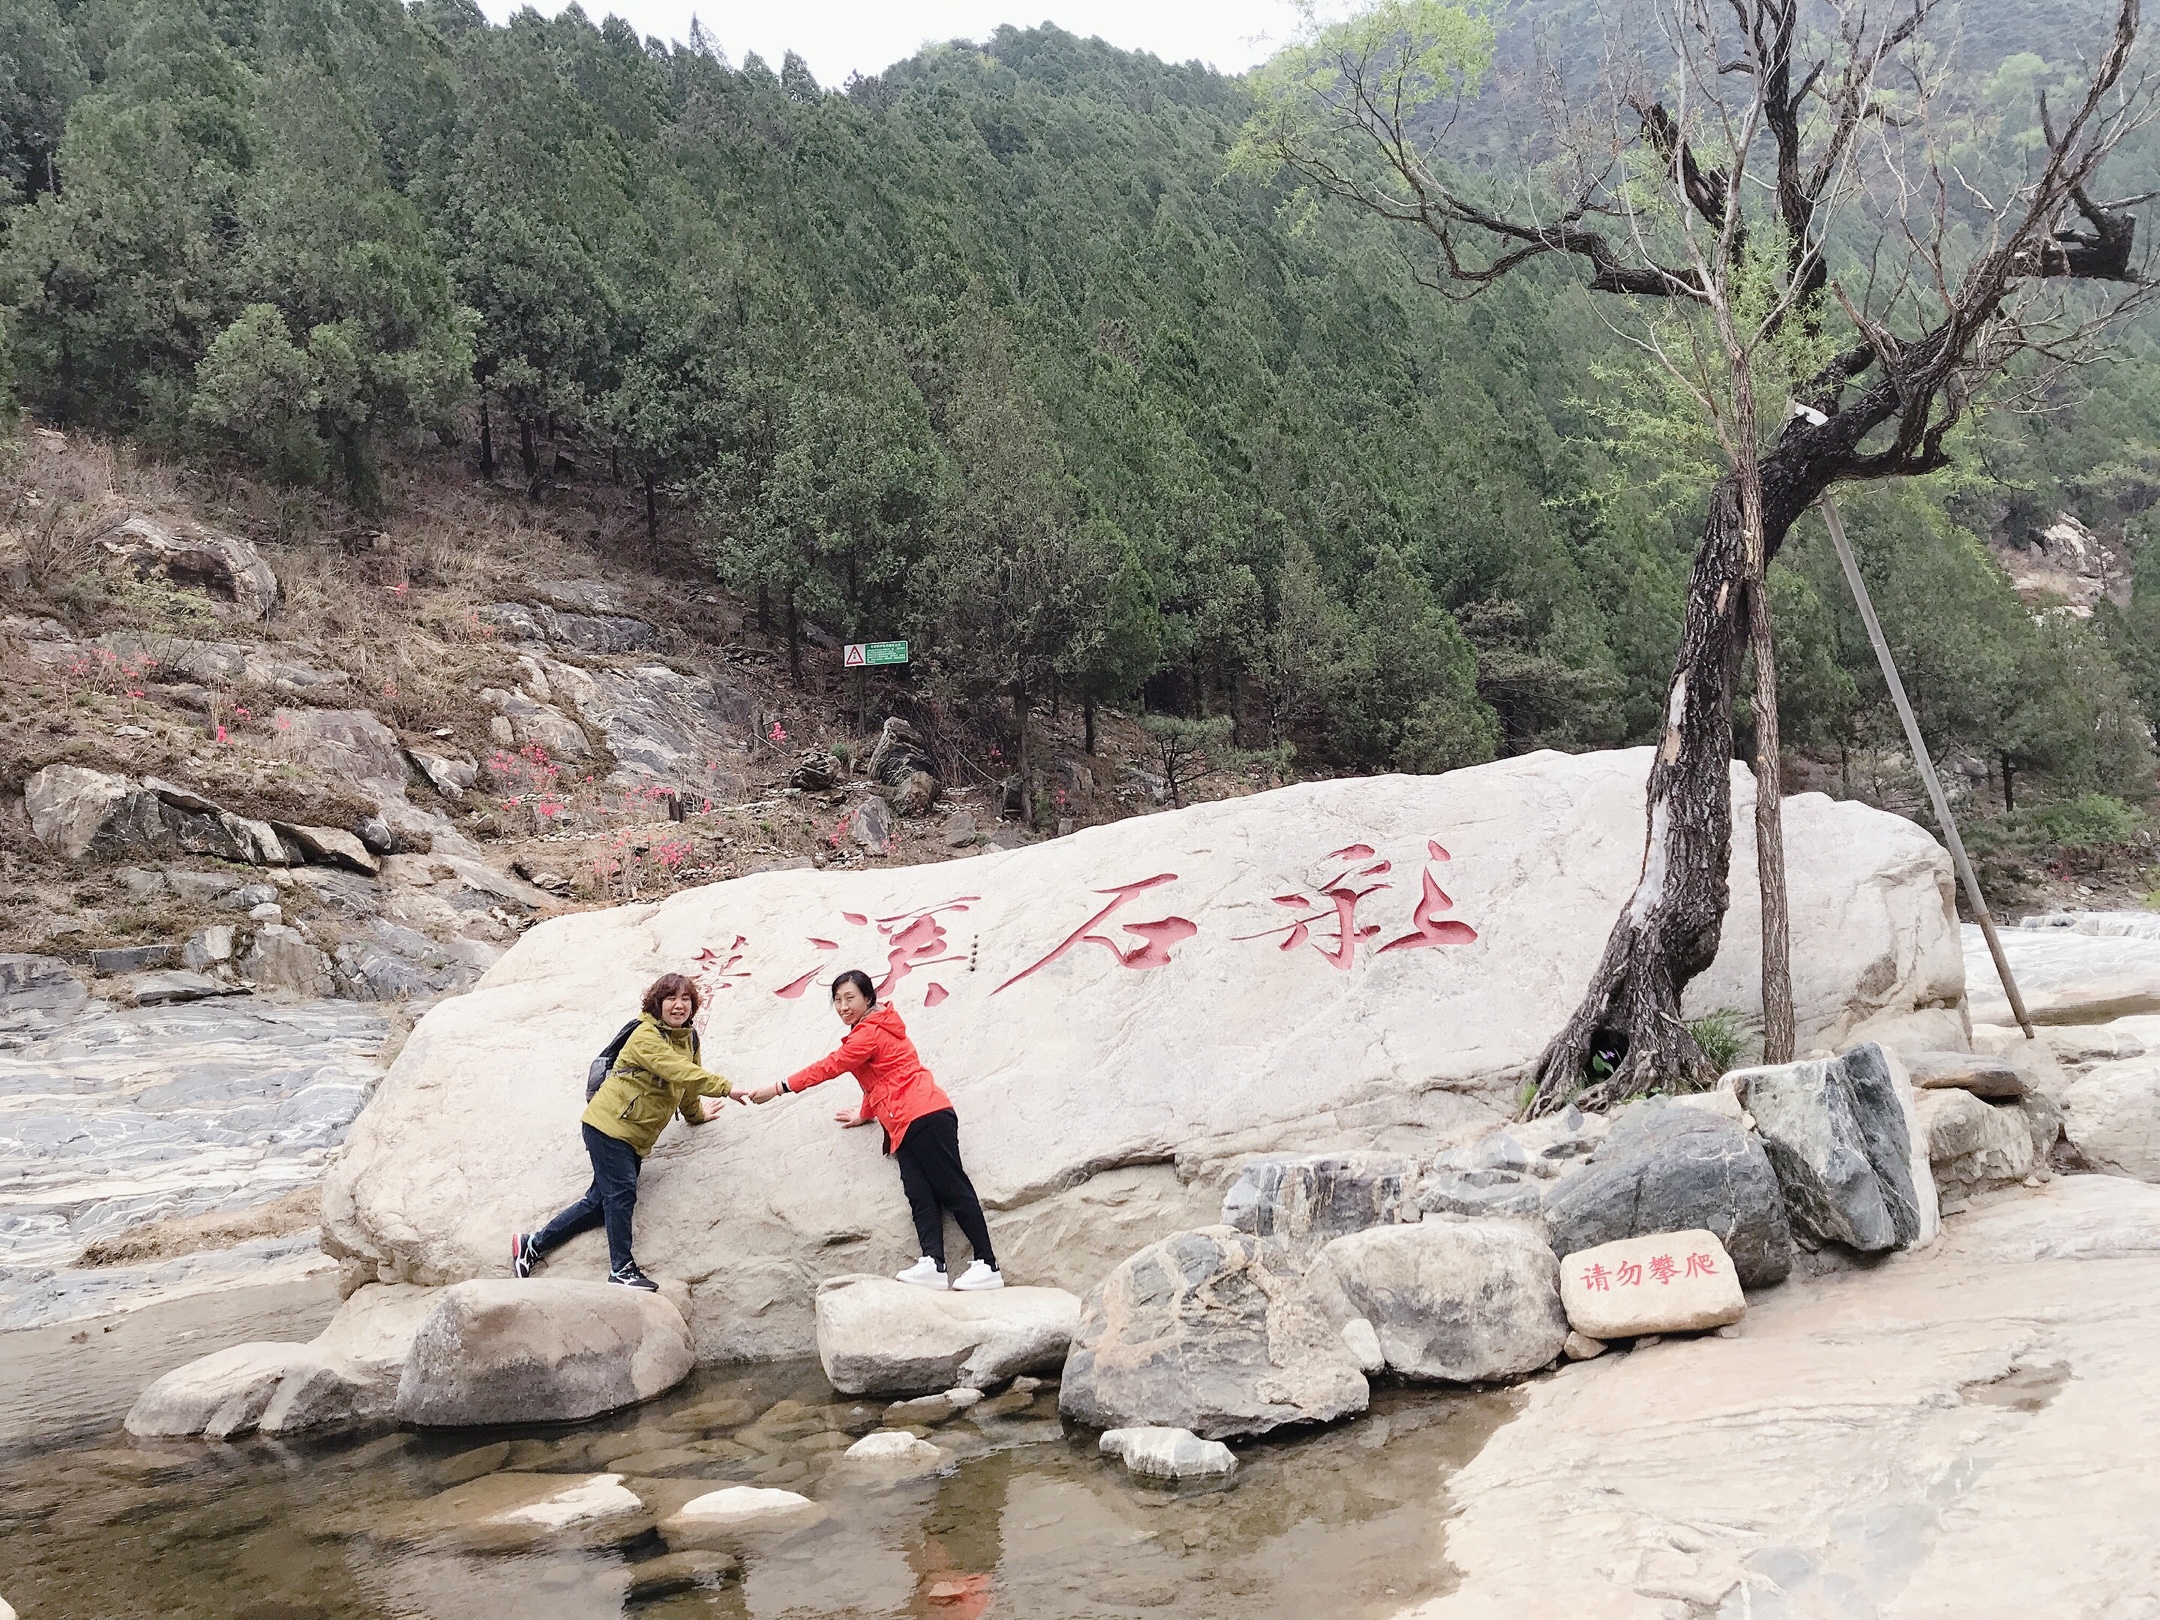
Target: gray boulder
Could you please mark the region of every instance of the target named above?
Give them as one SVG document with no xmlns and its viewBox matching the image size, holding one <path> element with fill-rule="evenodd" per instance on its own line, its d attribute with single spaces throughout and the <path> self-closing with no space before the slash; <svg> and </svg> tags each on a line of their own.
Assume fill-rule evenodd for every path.
<svg viewBox="0 0 2160 1620">
<path fill-rule="evenodd" d="M 1752 1117 L 1776 1175 L 1793 1227 L 1805 1241 L 1839 1243 L 1866 1253 L 1909 1246 L 1930 1226 L 1912 1175 L 1913 1137 L 1905 1107 L 1880 1046 L 1868 1042 L 1838 1057 L 1739 1071 L 1731 1077 L 1738 1100 Z"/>
<path fill-rule="evenodd" d="M 789 775 L 789 786 L 806 791 L 829 791 L 843 772 L 837 757 L 824 748 L 812 748 L 803 751 Z"/>
<path fill-rule="evenodd" d="M 1380 1227 L 1336 1239 L 1325 1249 L 1322 1261 L 1342 1290 L 1348 1315 L 1373 1324 L 1387 1368 L 1408 1378 L 1484 1383 L 1520 1376 L 1544 1366 L 1561 1353 L 1570 1327 L 1561 1302 L 1559 1261 L 1537 1231 L 1518 1221 L 1439 1217 L 1414 1226 Z"/>
<path fill-rule="evenodd" d="M 1140 1426 L 1181 1427 L 1209 1439 L 1265 1433 L 1287 1424 L 1330 1421 L 1365 1409 L 1370 1391 L 1355 1359 L 1291 1251 L 1222 1225 L 1182 1232 L 1142 1249 L 1115 1268 L 1084 1302 L 1059 1391 L 1062 1415 L 1100 1429 Z"/>
<path fill-rule="evenodd" d="M 820 1284 L 815 1301 L 816 1343 L 827 1378 L 842 1394 L 907 1395 L 993 1385 L 1020 1374 L 1053 1372 L 1064 1362 L 1081 1310 L 1079 1298 L 1059 1288 L 1021 1287 L 979 1292 L 932 1291 L 879 1276 L 831 1277 Z"/>
<path fill-rule="evenodd" d="M 164 967 L 173 957 L 176 947 L 170 942 L 94 950 L 90 952 L 92 970 L 101 975 L 120 975 Z"/>
<path fill-rule="evenodd" d="M 919 816 L 927 813 L 937 799 L 941 785 L 937 776 L 935 762 L 919 733 L 907 722 L 896 717 L 886 720 L 866 768 L 871 779 L 887 790 L 895 810 L 903 816 Z"/>
<path fill-rule="evenodd" d="M 280 835 L 298 844 L 310 861 L 337 866 L 372 877 L 380 873 L 379 859 L 355 833 L 343 829 L 274 821 L 273 826 Z"/>
<path fill-rule="evenodd" d="M 131 1004 L 140 1007 L 164 1006 L 244 993 L 241 988 L 198 972 L 185 969 L 138 974 L 127 987 Z"/>
<path fill-rule="evenodd" d="M 1542 1210 L 1546 1184 L 1531 1174 L 1497 1169 L 1434 1169 L 1423 1178 L 1417 1204 L 1419 1211 L 1481 1217 L 1537 1218 Z"/>
<path fill-rule="evenodd" d="M 483 1279 L 452 1285 L 435 1297 L 413 1341 L 400 1377 L 393 1410 L 400 1421 L 429 1426 L 575 1421 L 650 1399 L 682 1381 L 695 1361 L 689 1331 L 677 1306 L 658 1293 L 586 1281 Z"/>
<path fill-rule="evenodd" d="M 1743 1286 L 1760 1287 L 1783 1281 L 1791 1267 L 1792 1237 L 1777 1176 L 1763 1146 L 1739 1126 L 1713 1112 L 1650 1098 L 1623 1109 L 1582 1168 L 1553 1185 L 1544 1198 L 1544 1216 L 1554 1252 L 1562 1257 L 1626 1237 L 1699 1228 L 1715 1233 L 1733 1259 Z"/>
<path fill-rule="evenodd" d="M 1219 1441 L 1204 1440 L 1184 1429 L 1171 1427 L 1130 1427 L 1105 1431 L 1099 1438 L 1099 1452 L 1117 1456 L 1131 1475 L 1176 1481 L 1199 1478 L 1219 1478 L 1233 1473 L 1238 1466 L 1236 1456 Z"/>
<path fill-rule="evenodd" d="M 278 583 L 273 570 L 252 543 L 193 522 L 166 523 L 138 514 L 108 530 L 98 542 L 109 554 L 134 566 L 138 572 L 160 572 L 177 585 L 201 588 L 215 600 L 229 603 L 240 616 L 257 621 L 266 617 L 278 599 Z"/>
<path fill-rule="evenodd" d="M 893 827 L 891 811 L 883 799 L 872 796 L 865 798 L 848 816 L 849 834 L 858 845 L 868 853 L 885 854 L 890 852 L 893 839 Z"/>
<path fill-rule="evenodd" d="M 2040 1163 L 2035 1134 L 2017 1103 L 1994 1104 L 1961 1088 L 1921 1091 L 1915 1101 L 1926 1138 L 1931 1167 L 1944 1211 L 1953 1213 L 1964 1207 L 1975 1194 L 2022 1183 Z"/>
<path fill-rule="evenodd" d="M 1419 1170 L 1415 1160 L 1397 1155 L 1352 1153 L 1329 1155 L 1272 1155 L 1247 1161 L 1224 1196 L 1221 1223 L 1256 1237 L 1319 1243 L 1373 1226 L 1416 1219 Z"/>
<path fill-rule="evenodd" d="M 0 953 L 0 1032 L 17 1033 L 70 1021 L 86 1007 L 90 994 L 67 963 L 57 958 L 30 954 Z"/>
<path fill-rule="evenodd" d="M 267 923 L 257 929 L 253 945 L 241 964 L 242 971 L 259 986 L 288 990 L 307 996 L 329 996 L 335 988 L 329 958 L 291 927 L 276 923 Z"/>
<path fill-rule="evenodd" d="M 130 793 L 130 785 L 125 777 L 74 765 L 58 764 L 44 767 L 26 781 L 24 791 L 25 809 L 34 835 L 49 848 L 70 859 L 84 858 L 110 814 Z"/>
</svg>

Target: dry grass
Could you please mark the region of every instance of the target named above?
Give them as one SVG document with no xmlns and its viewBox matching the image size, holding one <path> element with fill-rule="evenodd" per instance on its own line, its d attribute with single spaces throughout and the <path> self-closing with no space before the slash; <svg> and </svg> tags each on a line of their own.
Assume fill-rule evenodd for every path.
<svg viewBox="0 0 2160 1620">
<path fill-rule="evenodd" d="M 241 1210 L 151 1221 L 89 1244 L 79 1263 L 87 1268 L 141 1264 L 217 1248 L 225 1248 L 254 1239 L 292 1235 L 313 1229 L 320 1224 L 320 1186 L 297 1188 L 268 1203 Z"/>
</svg>

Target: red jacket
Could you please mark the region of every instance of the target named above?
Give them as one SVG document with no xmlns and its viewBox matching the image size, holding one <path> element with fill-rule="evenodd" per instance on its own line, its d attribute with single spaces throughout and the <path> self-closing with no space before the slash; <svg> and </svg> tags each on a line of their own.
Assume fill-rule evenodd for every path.
<svg viewBox="0 0 2160 1620">
<path fill-rule="evenodd" d="M 863 1115 L 876 1119 L 885 1132 L 887 1153 L 897 1150 L 911 1121 L 953 1106 L 922 1062 L 898 1012 L 890 1006 L 878 1006 L 860 1019 L 833 1053 L 791 1075 L 785 1085 L 794 1093 L 846 1073 L 854 1075 L 863 1091 Z"/>
</svg>

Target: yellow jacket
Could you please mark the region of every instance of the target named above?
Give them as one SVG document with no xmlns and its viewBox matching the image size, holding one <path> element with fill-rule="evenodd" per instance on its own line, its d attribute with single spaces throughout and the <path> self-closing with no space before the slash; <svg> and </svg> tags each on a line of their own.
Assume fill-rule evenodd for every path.
<svg viewBox="0 0 2160 1620">
<path fill-rule="evenodd" d="M 652 1014 L 644 1014 L 619 1052 L 614 1066 L 583 1114 L 582 1123 L 630 1145 L 641 1158 L 649 1154 L 671 1114 L 694 1126 L 705 1123 L 700 1100 L 705 1097 L 728 1097 L 732 1088 L 726 1078 L 699 1065 L 694 1056 L 694 1032 L 688 1027 L 670 1029 Z"/>
</svg>

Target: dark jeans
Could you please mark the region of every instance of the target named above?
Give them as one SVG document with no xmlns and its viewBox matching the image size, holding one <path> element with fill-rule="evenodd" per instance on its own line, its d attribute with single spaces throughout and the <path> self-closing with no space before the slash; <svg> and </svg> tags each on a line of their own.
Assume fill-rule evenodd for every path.
<svg viewBox="0 0 2160 1620">
<path fill-rule="evenodd" d="M 907 1127 L 895 1156 L 917 1230 L 922 1253 L 944 1264 L 943 1215 L 950 1212 L 972 1248 L 976 1258 L 995 1268 L 996 1263 L 980 1201 L 962 1164 L 959 1150 L 957 1116 L 953 1109 L 944 1109 L 913 1120 Z"/>
<path fill-rule="evenodd" d="M 632 1224 L 641 1160 L 633 1147 L 586 1124 L 580 1128 L 594 1170 L 593 1181 L 582 1198 L 556 1215 L 534 1238 L 535 1248 L 542 1255 L 583 1232 L 605 1225 L 611 1269 L 618 1270 L 633 1263 Z"/>
</svg>

